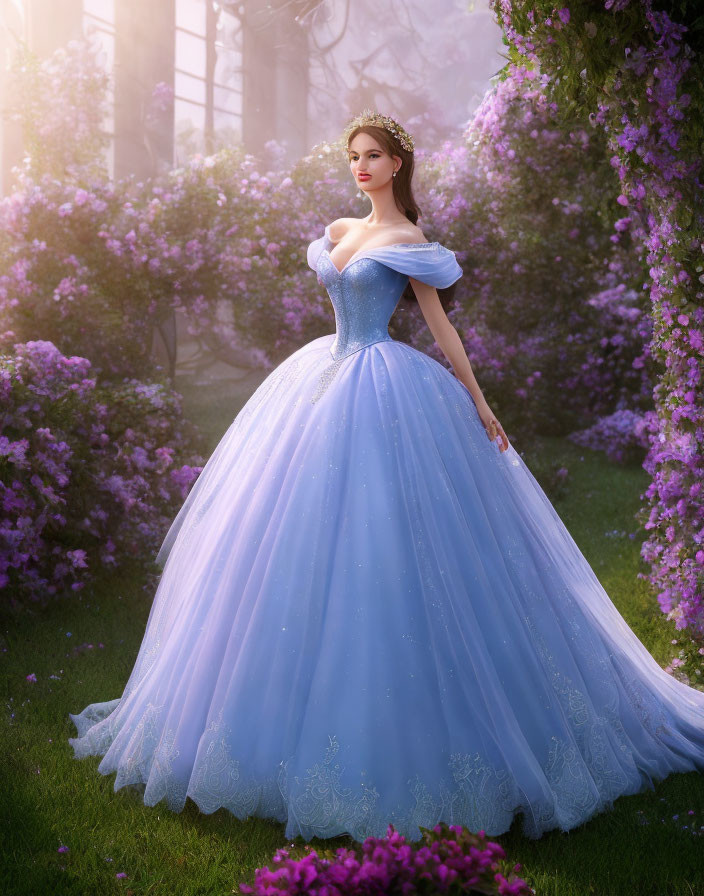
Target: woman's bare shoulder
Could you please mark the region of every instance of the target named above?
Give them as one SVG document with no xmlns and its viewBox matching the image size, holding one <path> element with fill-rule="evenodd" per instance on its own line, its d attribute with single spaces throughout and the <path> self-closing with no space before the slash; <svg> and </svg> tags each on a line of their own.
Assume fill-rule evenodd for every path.
<svg viewBox="0 0 704 896">
<path fill-rule="evenodd" d="M 354 225 L 355 218 L 349 217 L 342 217 L 331 222 L 329 226 L 329 234 L 333 243 L 338 243 L 348 231 L 350 227 Z"/>
<path fill-rule="evenodd" d="M 407 226 L 403 224 L 403 229 L 407 236 L 407 242 L 427 243 L 428 241 L 423 232 L 418 226 L 409 221 Z"/>
<path fill-rule="evenodd" d="M 428 242 L 422 231 L 417 225 L 407 219 L 398 222 L 398 224 L 386 232 L 386 242 L 391 243 L 423 243 Z"/>
</svg>

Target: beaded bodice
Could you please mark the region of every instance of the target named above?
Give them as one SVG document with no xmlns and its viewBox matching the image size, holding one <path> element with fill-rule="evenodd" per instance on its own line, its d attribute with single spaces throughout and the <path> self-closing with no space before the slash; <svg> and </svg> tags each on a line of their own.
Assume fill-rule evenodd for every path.
<svg viewBox="0 0 704 896">
<path fill-rule="evenodd" d="M 324 236 L 310 243 L 307 252 L 308 263 L 328 292 L 333 306 L 336 326 L 336 337 L 330 349 L 333 359 L 338 360 L 373 343 L 390 340 L 388 324 L 410 277 L 420 280 L 438 288 L 447 287 L 461 276 L 462 272 L 453 252 L 436 242 L 395 244 L 388 246 L 363 249 L 353 255 L 341 271 L 337 269 L 329 254 L 334 244 L 330 238 L 328 225 Z"/>
</svg>

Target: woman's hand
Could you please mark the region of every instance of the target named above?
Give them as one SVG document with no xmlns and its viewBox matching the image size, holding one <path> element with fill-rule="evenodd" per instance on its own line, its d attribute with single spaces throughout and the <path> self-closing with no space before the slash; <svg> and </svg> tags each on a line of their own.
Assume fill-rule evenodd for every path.
<svg viewBox="0 0 704 896">
<path fill-rule="evenodd" d="M 501 439 L 498 449 L 502 452 L 508 449 L 509 445 L 508 439 L 500 423 L 492 412 L 487 402 L 483 399 L 478 402 L 475 402 L 479 416 L 487 432 L 488 439 L 493 442 L 496 438 L 498 433 Z"/>
</svg>

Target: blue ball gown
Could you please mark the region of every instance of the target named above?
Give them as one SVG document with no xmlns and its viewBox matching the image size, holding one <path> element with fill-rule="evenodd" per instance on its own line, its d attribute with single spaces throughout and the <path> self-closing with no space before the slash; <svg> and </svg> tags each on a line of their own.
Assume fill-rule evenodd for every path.
<svg viewBox="0 0 704 896">
<path fill-rule="evenodd" d="M 442 364 L 388 334 L 388 323 L 410 276 L 440 289 L 462 275 L 453 252 L 436 242 L 362 249 L 339 271 L 330 258 L 329 228 L 307 248 L 307 260 L 332 299 L 337 332 L 316 338 L 290 355 L 263 381 L 228 428 L 182 505 L 156 557 L 163 568 L 136 663 L 121 698 L 91 704 L 72 718 L 79 735 L 69 740 L 77 757 L 100 755 L 99 773 L 117 772 L 113 788 L 134 787 L 149 807 L 161 802 L 180 812 L 188 795 L 204 814 L 224 807 L 240 819 L 256 815 L 285 823 L 285 837 L 384 836 L 389 823 L 412 841 L 441 820 L 498 836 L 520 815 L 523 834 L 536 839 L 549 829 L 569 830 L 611 806 L 619 795 L 637 793 L 671 773 L 704 770 L 704 693 L 675 680 L 658 665 L 620 615 L 536 480 L 512 446 L 503 452 L 489 440 L 470 393 Z"/>
</svg>

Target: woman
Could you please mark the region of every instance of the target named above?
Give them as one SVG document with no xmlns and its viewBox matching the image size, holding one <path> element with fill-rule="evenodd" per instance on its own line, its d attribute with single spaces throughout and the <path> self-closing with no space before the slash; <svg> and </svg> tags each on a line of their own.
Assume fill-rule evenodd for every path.
<svg viewBox="0 0 704 896">
<path fill-rule="evenodd" d="M 204 813 L 223 807 L 242 819 L 254 814 L 286 823 L 285 837 L 384 836 L 389 823 L 412 840 L 441 820 L 498 836 L 521 814 L 523 832 L 534 839 L 553 827 L 569 831 L 626 794 L 638 792 L 675 771 L 704 770 L 704 695 L 665 674 L 626 624 L 483 398 L 457 333 L 446 318 L 437 293 L 462 275 L 453 252 L 423 236 L 412 194 L 413 140 L 395 120 L 366 111 L 346 129 L 350 171 L 373 205 L 367 219 L 338 219 L 308 247 L 307 261 L 330 294 L 337 330 L 302 346 L 268 376 L 228 428 L 175 519 L 156 558 L 164 567 L 137 660 L 121 698 L 91 705 L 72 718 L 80 735 L 70 740 L 77 757 L 101 754 L 100 773 L 116 772 L 115 788 L 137 786 L 149 806 L 163 799 L 178 812 L 189 795 Z M 388 320 L 409 283 L 430 329 L 457 374 L 388 334 Z"/>
</svg>

